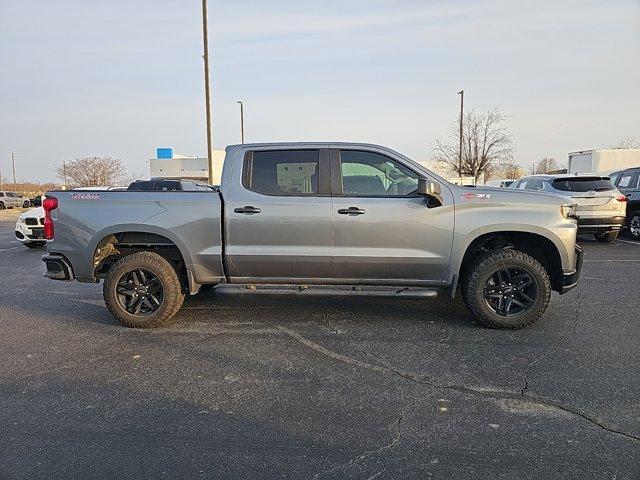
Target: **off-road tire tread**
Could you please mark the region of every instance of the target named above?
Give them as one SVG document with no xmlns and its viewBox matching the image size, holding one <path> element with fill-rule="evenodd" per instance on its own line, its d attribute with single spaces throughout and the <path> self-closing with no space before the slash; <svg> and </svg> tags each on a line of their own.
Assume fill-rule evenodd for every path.
<svg viewBox="0 0 640 480">
<path fill-rule="evenodd" d="M 145 329 L 158 327 L 167 323 L 180 310 L 185 297 L 182 286 L 177 273 L 173 266 L 163 257 L 153 252 L 143 251 L 130 254 L 122 258 L 112 265 L 105 278 L 103 285 L 103 295 L 106 306 L 110 313 L 123 324 L 128 327 Z M 161 281 L 164 289 L 164 301 L 169 303 L 163 312 L 156 312 L 148 317 L 148 320 L 141 322 L 133 322 L 121 314 L 122 311 L 115 296 L 111 294 L 112 288 L 121 275 L 114 273 L 124 265 L 131 266 L 132 263 L 137 263 L 136 267 L 152 269 Z"/>
<path fill-rule="evenodd" d="M 488 252 L 474 260 L 463 276 L 461 291 L 463 302 L 472 315 L 479 321 L 485 325 L 492 328 L 510 330 L 520 329 L 531 325 L 540 319 L 547 309 L 551 294 L 551 283 L 547 271 L 536 259 L 521 251 L 513 249 L 504 249 L 504 250 Z M 517 323 L 509 323 L 492 318 L 488 309 L 485 305 L 478 302 L 475 294 L 478 289 L 482 290 L 485 285 L 479 285 L 479 280 L 488 269 L 494 270 L 500 264 L 511 264 L 515 261 L 526 265 L 531 272 L 539 275 L 539 294 L 542 298 L 542 303 L 537 309 L 526 313 L 522 317 L 518 317 L 521 321 Z"/>
</svg>

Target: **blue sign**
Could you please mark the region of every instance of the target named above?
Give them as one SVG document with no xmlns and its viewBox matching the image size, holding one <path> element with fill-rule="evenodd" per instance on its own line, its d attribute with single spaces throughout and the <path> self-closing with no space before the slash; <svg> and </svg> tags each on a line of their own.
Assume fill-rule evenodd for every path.
<svg viewBox="0 0 640 480">
<path fill-rule="evenodd" d="M 157 148 L 157 158 L 160 159 L 169 159 L 173 158 L 173 149 L 171 148 Z"/>
</svg>

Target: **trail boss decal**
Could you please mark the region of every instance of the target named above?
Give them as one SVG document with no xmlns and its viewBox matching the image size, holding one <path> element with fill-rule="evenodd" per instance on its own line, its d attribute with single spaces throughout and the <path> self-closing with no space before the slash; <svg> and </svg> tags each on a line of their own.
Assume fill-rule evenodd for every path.
<svg viewBox="0 0 640 480">
<path fill-rule="evenodd" d="M 467 193 L 463 193 L 460 198 L 467 199 L 488 199 L 492 196 L 490 193 L 473 193 L 469 192 Z"/>
<path fill-rule="evenodd" d="M 99 200 L 100 198 L 100 193 L 73 193 L 71 196 L 72 200 Z"/>
</svg>

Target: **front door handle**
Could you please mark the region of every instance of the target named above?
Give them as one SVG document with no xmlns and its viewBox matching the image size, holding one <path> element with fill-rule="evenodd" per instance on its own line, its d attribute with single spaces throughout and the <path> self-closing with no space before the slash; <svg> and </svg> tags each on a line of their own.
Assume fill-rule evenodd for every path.
<svg viewBox="0 0 640 480">
<path fill-rule="evenodd" d="M 351 207 L 344 209 L 344 208 L 338 210 L 338 214 L 351 215 L 361 215 L 365 213 L 365 210 L 357 207 Z"/>
<path fill-rule="evenodd" d="M 261 209 L 256 207 L 250 206 L 246 206 L 242 207 L 239 207 L 234 209 L 235 214 L 236 213 L 252 215 L 250 214 L 256 214 L 261 212 Z"/>
</svg>

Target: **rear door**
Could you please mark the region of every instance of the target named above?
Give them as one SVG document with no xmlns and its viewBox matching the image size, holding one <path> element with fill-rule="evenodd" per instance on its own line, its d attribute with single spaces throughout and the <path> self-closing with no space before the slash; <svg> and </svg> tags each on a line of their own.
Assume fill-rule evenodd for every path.
<svg viewBox="0 0 640 480">
<path fill-rule="evenodd" d="M 448 190 L 443 185 L 444 205 L 429 208 L 428 199 L 416 194 L 420 174 L 397 158 L 392 158 L 385 153 L 361 149 L 343 149 L 331 151 L 331 167 L 333 199 L 334 277 L 342 283 L 401 284 L 439 284 L 447 268 L 452 244 L 453 224 L 452 199 Z"/>
<path fill-rule="evenodd" d="M 331 230 L 332 202 L 329 183 L 328 149 L 312 149 L 271 148 L 240 151 L 238 155 L 243 155 L 242 161 L 236 161 L 233 168 L 240 168 L 241 172 L 233 173 L 229 189 L 225 191 L 225 224 L 226 266 L 228 274 L 234 281 L 250 283 L 275 283 L 298 282 L 321 283 L 329 281 L 332 275 L 332 249 Z"/>
<path fill-rule="evenodd" d="M 635 203 L 640 202 L 640 187 L 639 183 L 640 179 L 640 171 L 625 171 L 627 172 L 622 172 L 617 180 L 617 188 L 625 195 L 626 195 L 630 202 Z"/>
</svg>

